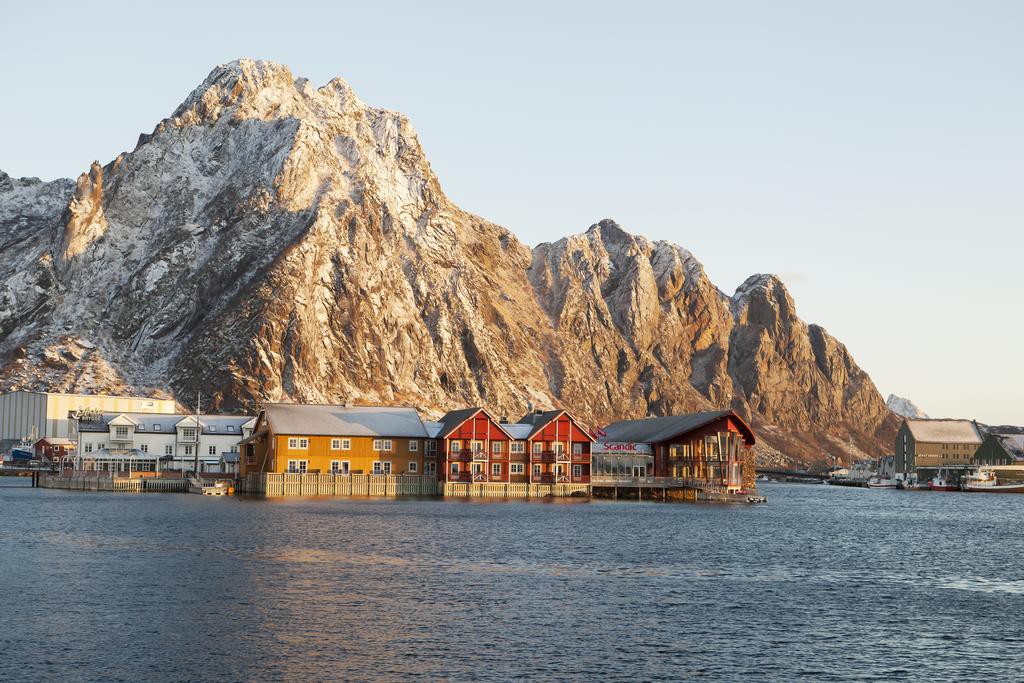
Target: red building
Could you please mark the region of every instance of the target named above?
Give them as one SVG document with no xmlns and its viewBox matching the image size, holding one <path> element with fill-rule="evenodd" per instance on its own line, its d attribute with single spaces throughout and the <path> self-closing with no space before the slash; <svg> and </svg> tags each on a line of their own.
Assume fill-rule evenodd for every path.
<svg viewBox="0 0 1024 683">
<path fill-rule="evenodd" d="M 589 484 L 591 476 L 591 446 L 594 440 L 587 430 L 565 410 L 535 411 L 523 416 L 517 424 L 507 426 L 525 446 L 529 466 L 526 479 L 531 483 L 543 483 L 547 484 L 566 483 Z"/>
<path fill-rule="evenodd" d="M 698 481 L 733 491 L 753 487 L 755 474 L 752 448 L 756 439 L 749 426 L 733 411 L 727 410 L 617 422 L 605 427 L 601 442 L 595 445 L 594 476 L 619 477 L 666 477 Z"/>
<path fill-rule="evenodd" d="M 590 447 L 593 440 L 588 431 L 564 410 L 528 413 L 517 423 L 509 423 L 504 419 L 497 419 L 483 408 L 475 407 L 448 412 L 439 422 L 425 424 L 433 440 L 426 445 L 425 458 L 428 462 L 436 459 L 439 479 L 446 482 L 480 483 L 487 482 L 550 484 L 562 483 L 589 484 L 591 471 Z"/>
<path fill-rule="evenodd" d="M 74 457 L 76 446 L 75 442 L 65 438 L 48 437 L 37 440 L 33 446 L 34 458 L 53 462 L 59 460 L 63 457 Z"/>
<path fill-rule="evenodd" d="M 514 438 L 501 423 L 483 408 L 475 407 L 448 412 L 439 423 L 427 423 L 428 434 L 434 437 L 433 443 L 428 443 L 425 455 L 428 460 L 434 457 L 438 462 L 438 480 L 449 482 L 508 482 L 517 480 L 511 478 L 510 455 Z"/>
</svg>

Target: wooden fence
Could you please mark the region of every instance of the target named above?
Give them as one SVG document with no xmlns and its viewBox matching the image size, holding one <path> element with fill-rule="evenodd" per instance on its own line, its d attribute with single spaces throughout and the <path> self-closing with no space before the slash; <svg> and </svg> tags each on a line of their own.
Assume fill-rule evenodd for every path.
<svg viewBox="0 0 1024 683">
<path fill-rule="evenodd" d="M 590 486 L 586 484 L 538 484 L 488 482 L 484 483 L 443 483 L 443 496 L 450 497 L 514 498 L 581 497 L 590 496 Z"/>
<path fill-rule="evenodd" d="M 183 479 L 137 478 L 115 478 L 108 476 L 103 476 L 80 474 L 65 475 L 40 473 L 39 486 L 45 488 L 90 491 L 136 492 L 188 492 L 188 481 Z"/>
<path fill-rule="evenodd" d="M 440 494 L 440 485 L 434 477 L 417 475 L 358 475 L 251 473 L 239 481 L 238 492 L 252 495 L 275 496 L 435 496 Z"/>
</svg>

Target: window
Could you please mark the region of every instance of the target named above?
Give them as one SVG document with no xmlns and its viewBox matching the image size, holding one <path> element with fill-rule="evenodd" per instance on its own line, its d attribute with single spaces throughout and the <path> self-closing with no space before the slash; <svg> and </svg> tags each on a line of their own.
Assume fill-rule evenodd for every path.
<svg viewBox="0 0 1024 683">
<path fill-rule="evenodd" d="M 418 471 L 418 463 L 415 461 L 410 461 L 408 467 L 408 471 L 411 473 L 417 473 Z"/>
<path fill-rule="evenodd" d="M 187 427 L 182 429 L 182 436 L 183 440 L 195 440 L 196 436 L 196 429 Z"/>
<path fill-rule="evenodd" d="M 387 439 L 383 441 L 383 451 L 388 452 L 393 452 L 393 445 L 392 440 Z"/>
<path fill-rule="evenodd" d="M 308 460 L 288 460 L 288 473 L 295 473 L 304 474 L 307 472 Z"/>
<path fill-rule="evenodd" d="M 139 424 L 137 427 L 137 431 L 145 431 L 146 428 L 144 424 Z"/>
<path fill-rule="evenodd" d="M 510 474 L 516 474 L 520 475 L 524 474 L 524 463 L 511 463 L 510 468 Z"/>
<path fill-rule="evenodd" d="M 377 451 L 378 452 L 382 450 L 382 441 L 379 439 L 374 439 L 372 443 L 372 447 L 373 451 Z"/>
<path fill-rule="evenodd" d="M 341 448 L 341 449 L 346 451 L 351 450 L 351 440 L 349 439 L 342 439 Z"/>
<path fill-rule="evenodd" d="M 256 461 L 255 453 L 250 449 L 247 454 L 246 459 L 246 463 L 249 465 L 255 465 Z"/>
<path fill-rule="evenodd" d="M 533 469 L 533 476 L 538 477 L 541 475 L 541 466 L 538 464 L 534 464 Z"/>
<path fill-rule="evenodd" d="M 385 461 L 382 463 L 383 467 L 383 471 L 385 475 L 390 475 L 392 472 L 392 463 L 389 461 Z"/>
<path fill-rule="evenodd" d="M 483 441 L 475 440 L 470 442 L 471 451 L 474 453 L 479 453 L 483 452 Z"/>
<path fill-rule="evenodd" d="M 233 425 L 227 425 L 226 427 L 226 431 L 230 433 L 231 433 L 235 432 L 235 426 Z"/>
<path fill-rule="evenodd" d="M 553 445 L 553 449 L 555 453 L 560 455 L 564 453 L 564 443 L 560 442 L 555 442 Z"/>
<path fill-rule="evenodd" d="M 148 453 L 148 444 L 142 444 L 139 446 L 139 450 L 143 453 Z"/>
<path fill-rule="evenodd" d="M 461 440 L 452 440 L 450 443 L 450 453 L 459 453 L 461 449 Z"/>
<path fill-rule="evenodd" d="M 308 438 L 292 437 L 288 439 L 288 448 L 290 449 L 307 450 L 309 443 Z"/>
<path fill-rule="evenodd" d="M 208 455 L 213 456 L 217 455 L 216 447 L 215 445 L 211 445 L 208 449 Z"/>
<path fill-rule="evenodd" d="M 184 448 L 184 453 L 186 456 L 190 456 L 193 454 L 192 447 L 191 445 L 186 445 Z"/>
<path fill-rule="evenodd" d="M 115 426 L 115 436 L 122 439 L 128 437 L 128 426 Z"/>
<path fill-rule="evenodd" d="M 458 475 L 459 473 L 459 466 L 457 462 L 454 462 L 450 464 L 450 471 L 452 475 Z"/>
<path fill-rule="evenodd" d="M 512 441 L 510 448 L 510 453 L 525 453 L 525 443 L 521 441 Z"/>
<path fill-rule="evenodd" d="M 492 454 L 499 454 L 503 453 L 503 441 L 493 441 L 491 444 L 491 450 Z"/>
<path fill-rule="evenodd" d="M 382 463 L 381 461 L 374 461 L 372 467 L 372 472 L 374 475 L 378 475 L 382 474 L 383 470 Z"/>
<path fill-rule="evenodd" d="M 159 423 L 155 423 L 153 426 L 153 430 L 156 431 L 161 431 L 163 426 Z"/>
<path fill-rule="evenodd" d="M 409 440 L 409 452 L 418 452 L 419 448 L 419 440 Z"/>
<path fill-rule="evenodd" d="M 577 442 L 572 444 L 572 451 L 574 455 L 583 455 L 583 443 Z"/>
<path fill-rule="evenodd" d="M 582 465 L 574 464 L 572 467 L 572 477 L 582 477 Z"/>
<path fill-rule="evenodd" d="M 533 453 L 538 454 L 543 452 L 543 442 L 533 442 L 532 451 Z"/>
<path fill-rule="evenodd" d="M 436 475 L 436 462 L 429 462 L 425 464 L 425 475 Z"/>
<path fill-rule="evenodd" d="M 216 426 L 212 425 L 211 424 L 208 428 L 210 433 L 215 433 L 218 431 L 217 430 Z"/>
<path fill-rule="evenodd" d="M 165 455 L 172 455 L 173 453 L 173 447 L 171 444 L 167 444 L 166 446 L 165 444 Z"/>
<path fill-rule="evenodd" d="M 492 476 L 497 477 L 501 475 L 501 463 L 492 463 Z"/>
<path fill-rule="evenodd" d="M 338 475 L 348 475 L 350 472 L 350 461 L 343 461 L 333 460 L 331 463 L 331 474 Z"/>
<path fill-rule="evenodd" d="M 86 444 L 85 445 L 85 453 L 89 453 L 93 452 L 93 444 L 89 443 L 88 443 Z"/>
<path fill-rule="evenodd" d="M 341 438 L 335 438 L 331 439 L 330 446 L 331 450 L 341 450 Z"/>
</svg>

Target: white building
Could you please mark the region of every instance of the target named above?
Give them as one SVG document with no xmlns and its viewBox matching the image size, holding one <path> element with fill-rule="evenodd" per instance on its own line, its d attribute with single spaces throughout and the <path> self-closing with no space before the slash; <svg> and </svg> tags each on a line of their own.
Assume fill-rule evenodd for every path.
<svg viewBox="0 0 1024 683">
<path fill-rule="evenodd" d="M 223 472 L 223 455 L 229 455 L 228 462 L 238 460 L 230 455 L 238 452 L 239 441 L 251 435 L 256 420 L 250 416 L 200 415 L 197 420 L 196 415 L 129 413 L 101 413 L 87 415 L 87 419 L 78 420 L 74 430 L 80 468 L 119 471 L 134 471 L 193 470 L 197 453 L 201 472 Z"/>
</svg>

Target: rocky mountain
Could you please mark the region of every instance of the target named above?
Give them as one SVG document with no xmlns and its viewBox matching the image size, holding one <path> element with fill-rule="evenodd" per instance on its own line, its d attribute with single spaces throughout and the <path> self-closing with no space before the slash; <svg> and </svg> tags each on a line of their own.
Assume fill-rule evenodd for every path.
<svg viewBox="0 0 1024 683">
<path fill-rule="evenodd" d="M 366 106 L 340 78 L 318 88 L 274 63 L 244 60 L 220 66 L 132 151 L 88 170 L 76 182 L 0 179 L 0 238 L 5 256 L 0 266 L 0 388 L 43 387 L 66 390 L 167 392 L 187 402 L 200 390 L 221 409 L 249 408 L 264 399 L 406 403 L 431 411 L 482 403 L 500 413 L 519 414 L 527 403 L 566 406 L 590 422 L 716 407 L 733 407 L 750 419 L 761 434 L 763 458 L 812 460 L 828 454 L 854 457 L 883 451 L 895 430 L 895 418 L 845 347 L 821 328 L 801 321 L 783 284 L 771 275 L 754 275 L 730 297 L 711 284 L 697 258 L 681 247 L 636 236 L 605 219 L 581 234 L 530 249 L 507 230 L 457 208 L 444 194 L 406 117 Z"/>
<path fill-rule="evenodd" d="M 898 396 L 894 394 L 890 394 L 886 401 L 886 406 L 895 414 L 902 417 L 918 419 L 928 419 L 929 416 L 909 399 Z"/>
</svg>

